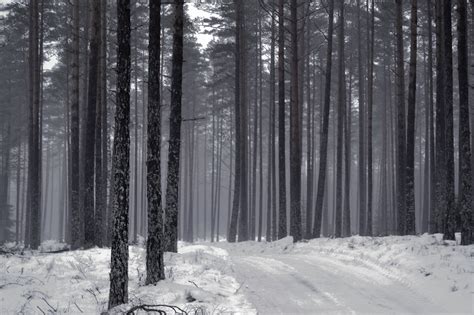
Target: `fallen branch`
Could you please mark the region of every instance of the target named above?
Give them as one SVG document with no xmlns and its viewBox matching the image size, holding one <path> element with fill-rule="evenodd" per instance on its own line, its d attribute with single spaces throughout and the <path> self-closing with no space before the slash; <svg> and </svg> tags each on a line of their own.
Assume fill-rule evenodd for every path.
<svg viewBox="0 0 474 315">
<path fill-rule="evenodd" d="M 193 284 L 196 288 L 200 288 L 199 287 L 194 281 L 189 280 L 188 282 Z"/>
<path fill-rule="evenodd" d="M 156 305 L 150 305 L 145 304 L 141 305 L 138 305 L 133 307 L 125 313 L 128 315 L 133 315 L 135 311 L 140 310 L 142 310 L 148 312 L 155 312 L 159 314 L 163 314 L 166 315 L 167 313 L 166 311 L 158 309 L 156 308 L 169 308 L 175 312 L 175 314 L 183 314 L 188 315 L 188 313 L 182 309 L 176 306 L 160 304 Z"/>
</svg>

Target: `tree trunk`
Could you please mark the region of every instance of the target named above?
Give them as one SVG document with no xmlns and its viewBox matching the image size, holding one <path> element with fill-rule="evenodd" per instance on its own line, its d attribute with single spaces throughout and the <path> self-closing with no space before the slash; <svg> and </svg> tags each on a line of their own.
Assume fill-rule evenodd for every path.
<svg viewBox="0 0 474 315">
<path fill-rule="evenodd" d="M 287 228 L 286 197 L 286 181 L 285 158 L 286 160 L 285 151 L 285 82 L 284 51 L 285 47 L 284 0 L 279 0 L 278 9 L 278 21 L 279 25 L 278 30 L 278 102 L 278 132 L 279 158 L 278 162 L 279 184 L 279 212 L 278 235 L 279 239 L 287 236 Z M 274 233 L 275 236 L 276 231 Z"/>
<path fill-rule="evenodd" d="M 32 249 L 36 249 L 40 246 L 41 231 L 40 227 L 41 221 L 41 190 L 40 175 L 41 171 L 40 156 L 40 107 L 40 67 L 38 46 L 39 46 L 38 30 L 39 20 L 38 0 L 30 0 L 29 34 L 29 75 L 30 79 L 29 84 L 30 99 L 29 138 L 28 167 L 28 182 L 29 224 L 27 231 L 28 235 L 27 241 L 25 245 L 29 245 Z"/>
<path fill-rule="evenodd" d="M 415 141 L 416 91 L 417 45 L 417 0 L 411 0 L 410 49 L 409 74 L 408 101 L 407 126 L 406 139 L 406 184 L 406 212 L 405 233 L 411 235 L 415 235 L 415 157 Z"/>
<path fill-rule="evenodd" d="M 404 89 L 404 59 L 403 55 L 404 51 L 403 46 L 403 17 L 402 13 L 403 9 L 402 0 L 396 0 L 396 21 L 395 25 L 396 31 L 396 71 L 395 69 L 396 81 L 397 109 L 397 198 L 398 220 L 398 233 L 403 236 L 406 232 L 406 179 L 405 175 L 406 169 L 406 136 L 405 123 L 406 117 L 405 112 Z"/>
<path fill-rule="evenodd" d="M 71 109 L 71 150 L 70 157 L 71 171 L 70 175 L 71 195 L 71 207 L 69 223 L 71 228 L 71 245 L 72 249 L 76 249 L 83 245 L 83 213 L 79 207 L 79 171 L 79 153 L 80 141 L 79 137 L 80 127 L 79 90 L 79 27 L 80 23 L 79 6 L 79 0 L 75 0 L 73 6 L 73 19 L 72 42 L 72 54 L 73 52 L 71 67 L 72 74 Z"/>
<path fill-rule="evenodd" d="M 374 0 L 371 1 L 370 28 L 369 50 L 368 55 L 369 59 L 368 66 L 368 91 L 367 114 L 367 164 L 368 168 L 367 177 L 367 214 L 366 235 L 372 236 L 373 222 L 372 218 L 373 190 L 373 141 L 372 136 L 373 122 L 372 124 L 373 116 L 373 100 L 374 94 L 373 90 L 374 82 L 374 36 L 375 30 L 374 25 L 375 23 Z"/>
<path fill-rule="evenodd" d="M 147 167 L 147 179 L 146 183 L 148 206 L 148 229 L 146 263 L 146 284 L 156 284 L 159 280 L 164 279 L 163 246 L 163 212 L 161 200 L 161 156 L 160 152 L 161 142 L 160 80 L 160 41 L 161 1 L 151 1 L 149 9 L 150 14 L 149 31 L 149 39 L 148 90 L 148 104 L 147 157 L 146 161 Z"/>
<path fill-rule="evenodd" d="M 344 45 L 344 0 L 339 0 L 340 4 L 339 12 L 338 47 L 338 96 L 337 119 L 337 142 L 336 171 L 336 195 L 335 218 L 335 237 L 342 237 L 342 220 L 343 192 L 342 182 L 343 176 L 342 168 L 343 156 L 344 125 L 345 117 L 345 92 L 345 78 Z"/>
<path fill-rule="evenodd" d="M 322 114 L 323 118 L 321 133 L 320 154 L 320 161 L 318 178 L 318 182 L 314 221 L 313 228 L 313 237 L 316 238 L 320 237 L 321 231 L 321 222 L 323 206 L 324 194 L 326 177 L 327 159 L 328 134 L 329 124 L 330 100 L 331 84 L 332 52 L 333 30 L 334 0 L 329 0 L 329 12 L 328 39 L 326 61 L 325 77 L 324 98 L 323 110 Z"/>
<path fill-rule="evenodd" d="M 175 10 L 173 41 L 172 71 L 171 94 L 170 133 L 169 145 L 166 197 L 166 212 L 165 232 L 167 236 L 165 251 L 177 252 L 178 205 L 179 195 L 179 168 L 181 140 L 181 124 L 182 120 L 181 113 L 182 83 L 183 47 L 183 24 L 184 14 L 183 10 L 184 0 L 174 0 Z"/>
<path fill-rule="evenodd" d="M 366 177 L 365 154 L 365 111 L 364 88 L 364 79 L 362 55 L 362 45 L 361 32 L 359 30 L 357 43 L 358 47 L 358 85 L 359 123 L 359 148 L 358 157 L 359 187 L 359 235 L 366 235 Z M 357 28 L 361 31 L 361 20 L 360 13 L 361 9 L 360 0 L 357 0 Z"/>
<path fill-rule="evenodd" d="M 117 17 L 118 21 L 117 34 L 118 47 L 117 52 L 117 95 L 115 121 L 114 150 L 113 158 L 114 172 L 114 200 L 111 257 L 110 288 L 108 308 L 110 309 L 120 304 L 128 303 L 128 232 L 130 163 L 129 159 L 130 149 L 130 133 L 129 129 L 130 117 L 130 38 L 131 31 L 130 20 L 130 0 L 119 0 L 117 4 Z"/>
<path fill-rule="evenodd" d="M 99 84 L 98 75 L 100 52 L 100 22 L 101 18 L 100 9 L 100 1 L 93 1 L 92 30 L 90 44 L 88 82 L 87 114 L 86 121 L 85 159 L 84 170 L 84 222 L 85 236 L 84 238 L 85 246 L 92 246 L 95 241 L 95 228 L 94 215 L 95 211 L 94 206 L 94 167 L 95 145 L 96 118 L 98 82 Z"/>
<path fill-rule="evenodd" d="M 445 0 L 443 10 L 444 29 L 444 66 L 445 76 L 444 80 L 445 98 L 445 114 L 443 117 L 445 118 L 446 142 L 446 187 L 445 191 L 446 195 L 446 223 L 444 227 L 444 238 L 447 239 L 454 240 L 456 227 L 456 217 L 459 215 L 455 203 L 455 189 L 454 178 L 455 174 L 454 163 L 454 145 L 453 98 L 453 69 L 452 32 L 451 10 L 452 5 L 451 1 Z"/>
<path fill-rule="evenodd" d="M 459 174 L 460 178 L 459 197 L 459 204 L 461 235 L 461 241 L 463 245 L 468 245 L 474 243 L 473 231 L 472 189 L 471 157 L 470 138 L 469 113 L 469 92 L 468 69 L 467 18 L 467 5 L 466 0 L 458 0 L 458 14 L 459 18 L 457 27 L 458 37 L 458 65 L 459 87 L 459 104 L 460 108 L 459 117 Z"/>
</svg>

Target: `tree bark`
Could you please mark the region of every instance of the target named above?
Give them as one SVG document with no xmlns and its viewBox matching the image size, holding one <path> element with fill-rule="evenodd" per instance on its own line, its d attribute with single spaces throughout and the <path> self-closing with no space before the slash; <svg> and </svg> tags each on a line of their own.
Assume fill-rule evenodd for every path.
<svg viewBox="0 0 474 315">
<path fill-rule="evenodd" d="M 130 54 L 130 36 L 131 32 L 130 19 L 130 0 L 119 0 L 117 4 L 117 17 L 118 21 L 117 34 L 117 40 L 118 44 L 117 53 L 117 95 L 115 121 L 114 150 L 113 158 L 114 172 L 114 200 L 111 257 L 110 287 L 108 308 L 110 309 L 120 304 L 128 303 L 128 231 L 130 162 L 129 160 L 130 148 L 130 132 L 129 128 L 130 118 L 130 65 L 131 61 Z"/>
<path fill-rule="evenodd" d="M 146 263 L 146 284 L 155 284 L 160 280 L 165 278 L 164 272 L 163 253 L 163 215 L 161 189 L 161 156 L 160 152 L 161 142 L 160 77 L 160 65 L 161 1 L 151 1 L 149 5 L 150 20 L 149 23 L 149 45 L 148 82 L 148 90 L 147 157 L 146 163 L 147 167 L 147 179 L 146 183 L 148 206 L 147 212 L 148 220 L 148 229 Z"/>
<path fill-rule="evenodd" d="M 332 57 L 333 31 L 334 0 L 329 0 L 329 10 L 328 39 L 326 61 L 324 96 L 324 100 L 322 116 L 321 142 L 320 145 L 320 161 L 318 179 L 318 183 L 313 230 L 313 237 L 316 238 L 320 237 L 321 231 L 321 222 L 326 179 L 328 134 L 329 124 L 330 101 Z"/>
<path fill-rule="evenodd" d="M 468 69 L 467 16 L 467 5 L 466 0 L 458 0 L 458 4 L 457 9 L 459 18 L 457 27 L 458 39 L 458 65 L 459 87 L 459 174 L 460 178 L 459 197 L 459 209 L 461 233 L 461 244 L 466 245 L 474 243 L 473 230 L 472 189 L 472 179 L 470 137 L 469 114 L 469 92 Z"/>
<path fill-rule="evenodd" d="M 166 240 L 165 251 L 177 252 L 178 207 L 179 193 L 179 169 L 181 142 L 181 127 L 182 119 L 181 115 L 182 83 L 183 47 L 183 38 L 184 0 L 174 0 L 175 12 L 174 22 L 173 45 L 172 67 L 171 98 L 170 129 L 170 134 L 168 160 L 167 187 L 166 190 L 166 208 L 165 212 L 166 216 L 165 226 Z"/>
</svg>

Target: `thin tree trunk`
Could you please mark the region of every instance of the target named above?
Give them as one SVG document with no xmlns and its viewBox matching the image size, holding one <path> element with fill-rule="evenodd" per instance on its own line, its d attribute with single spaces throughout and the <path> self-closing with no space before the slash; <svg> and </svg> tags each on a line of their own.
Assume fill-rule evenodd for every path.
<svg viewBox="0 0 474 315">
<path fill-rule="evenodd" d="M 402 0 L 396 0 L 396 21 L 395 25 L 396 31 L 396 84 L 397 106 L 397 180 L 397 198 L 398 220 L 398 233 L 403 236 L 406 232 L 406 179 L 405 175 L 406 171 L 406 140 L 405 119 L 406 121 L 404 94 L 405 86 L 404 82 L 403 33 L 402 28 L 403 24 L 402 5 Z"/>
<path fill-rule="evenodd" d="M 287 225 L 286 196 L 286 178 L 285 161 L 286 157 L 285 152 L 285 82 L 284 53 L 285 45 L 284 4 L 284 0 L 279 0 L 278 9 L 278 21 L 279 25 L 278 30 L 278 112 L 279 110 L 278 119 L 278 129 L 279 137 L 278 135 L 279 155 L 278 162 L 279 184 L 279 212 L 278 235 L 279 239 L 287 236 Z M 274 232 L 275 236 L 277 231 Z"/>
<path fill-rule="evenodd" d="M 415 140 L 416 92 L 417 42 L 417 0 L 411 0 L 410 49 L 409 79 L 408 96 L 407 130 L 406 137 L 406 152 L 407 156 L 406 161 L 406 214 L 405 233 L 411 235 L 415 234 L 415 152 Z"/>
</svg>

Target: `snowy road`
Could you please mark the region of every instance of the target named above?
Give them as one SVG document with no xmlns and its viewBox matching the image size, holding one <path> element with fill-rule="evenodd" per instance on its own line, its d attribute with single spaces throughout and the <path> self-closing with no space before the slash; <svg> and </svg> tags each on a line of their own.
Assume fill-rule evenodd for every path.
<svg viewBox="0 0 474 315">
<path fill-rule="evenodd" d="M 443 308 L 414 290 L 404 283 L 375 270 L 361 264 L 344 262 L 318 255 L 268 255 L 231 255 L 237 279 L 242 285 L 241 289 L 260 314 L 305 314 L 328 313 L 385 313 L 421 313 L 428 314 L 446 312 Z"/>
</svg>

